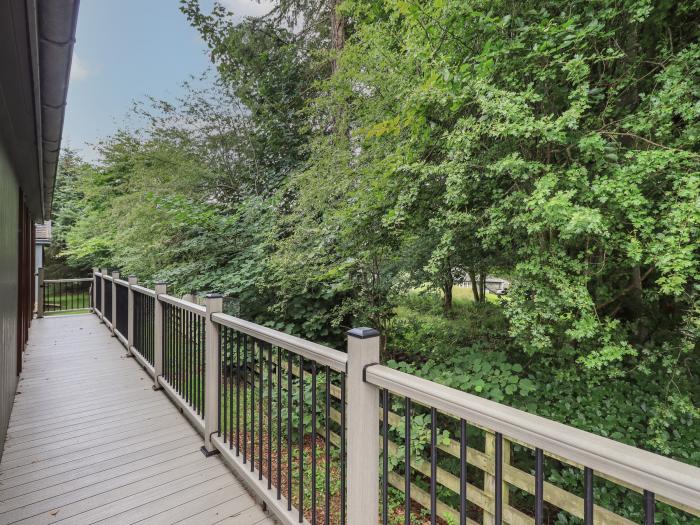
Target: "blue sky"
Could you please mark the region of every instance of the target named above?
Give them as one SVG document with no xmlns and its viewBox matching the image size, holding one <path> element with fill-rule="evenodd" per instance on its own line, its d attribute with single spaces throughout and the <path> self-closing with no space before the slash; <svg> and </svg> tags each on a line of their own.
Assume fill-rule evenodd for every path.
<svg viewBox="0 0 700 525">
<path fill-rule="evenodd" d="M 180 84 L 191 76 L 201 74 L 209 65 L 206 46 L 194 29 L 189 26 L 185 17 L 179 10 L 179 0 L 81 0 L 63 135 L 63 145 L 74 148 L 87 160 L 96 160 L 96 153 L 90 145 L 111 134 L 123 125 L 124 119 L 135 100 L 143 99 L 146 95 L 170 99 L 181 93 Z M 252 0 L 226 0 L 221 2 L 239 16 L 264 14 L 269 6 Z M 214 0 L 203 0 L 204 10 L 209 10 Z"/>
</svg>

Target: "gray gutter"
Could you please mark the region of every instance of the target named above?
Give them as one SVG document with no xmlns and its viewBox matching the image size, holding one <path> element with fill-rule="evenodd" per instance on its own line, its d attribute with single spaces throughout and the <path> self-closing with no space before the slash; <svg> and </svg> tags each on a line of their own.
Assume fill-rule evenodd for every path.
<svg viewBox="0 0 700 525">
<path fill-rule="evenodd" d="M 39 70 L 40 116 L 40 126 L 41 142 L 38 149 L 38 157 L 40 161 L 40 168 L 43 172 L 43 213 L 46 220 L 50 219 L 52 206 L 55 181 L 61 142 L 66 102 L 75 37 L 79 0 L 36 0 L 36 6 L 38 25 Z"/>
</svg>

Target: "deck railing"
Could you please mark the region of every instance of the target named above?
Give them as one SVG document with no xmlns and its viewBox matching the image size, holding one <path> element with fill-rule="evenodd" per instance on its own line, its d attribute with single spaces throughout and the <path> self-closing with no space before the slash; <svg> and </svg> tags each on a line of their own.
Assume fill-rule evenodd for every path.
<svg viewBox="0 0 700 525">
<path fill-rule="evenodd" d="M 123 281 L 105 271 L 94 271 L 94 311 L 154 379 L 154 388 L 163 390 L 203 436 L 205 455 L 219 453 L 282 523 L 341 524 L 450 523 L 536 525 L 559 522 L 593 524 L 668 523 L 696 523 L 700 515 L 700 469 L 383 366 L 379 362 L 379 332 L 365 328 L 348 331 L 347 353 L 332 349 L 222 313 L 222 297 L 207 295 L 204 306 L 168 295 L 164 283 L 149 289 L 138 285 L 135 276 Z"/>
<path fill-rule="evenodd" d="M 85 311 L 92 307 L 92 296 L 91 291 L 93 278 L 45 279 L 44 268 L 39 268 L 38 273 L 38 280 L 39 290 L 37 302 L 37 316 L 42 318 L 45 314 L 60 313 L 71 313 Z"/>
</svg>

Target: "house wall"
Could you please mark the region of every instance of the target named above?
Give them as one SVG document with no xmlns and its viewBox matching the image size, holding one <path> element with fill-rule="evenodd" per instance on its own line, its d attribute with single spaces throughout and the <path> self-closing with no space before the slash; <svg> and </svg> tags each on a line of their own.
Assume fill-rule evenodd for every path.
<svg viewBox="0 0 700 525">
<path fill-rule="evenodd" d="M 19 189 L 12 169 L 5 151 L 0 142 L 0 451 L 3 447 L 17 384 L 17 375 L 18 291 L 18 245 Z"/>
</svg>

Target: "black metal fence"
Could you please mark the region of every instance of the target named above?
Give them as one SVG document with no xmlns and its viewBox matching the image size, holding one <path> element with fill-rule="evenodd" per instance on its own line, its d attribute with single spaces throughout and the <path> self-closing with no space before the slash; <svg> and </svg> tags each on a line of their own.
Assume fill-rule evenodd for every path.
<svg viewBox="0 0 700 525">
<path fill-rule="evenodd" d="M 75 312 L 91 308 L 91 290 L 92 278 L 85 278 L 83 279 L 45 279 L 43 282 L 43 313 Z"/>
<path fill-rule="evenodd" d="M 104 285 L 104 310 L 103 314 L 105 319 L 112 323 L 113 318 L 112 313 L 112 280 L 105 280 Z"/>
<path fill-rule="evenodd" d="M 133 343 L 134 347 L 145 360 L 152 366 L 154 365 L 154 323 L 155 299 L 148 295 L 134 291 L 134 324 Z"/>
<path fill-rule="evenodd" d="M 226 326 L 221 326 L 219 346 L 219 435 L 253 472 L 257 469 L 259 481 L 266 477 L 268 490 L 275 490 L 278 501 L 285 496 L 288 510 L 297 509 L 300 524 L 305 519 L 314 524 L 346 524 L 345 508 L 345 375 L 285 349 L 270 344 Z"/>
<path fill-rule="evenodd" d="M 129 292 L 128 285 L 126 285 L 115 283 L 116 287 L 116 318 L 115 320 L 116 324 L 115 328 L 124 338 L 128 338 L 128 298 Z"/>
<path fill-rule="evenodd" d="M 204 402 L 205 382 L 204 377 L 205 355 L 205 331 L 204 320 L 202 316 L 192 311 L 164 302 L 163 307 L 163 375 L 168 382 L 191 408 L 200 416 L 204 417 Z"/>
<path fill-rule="evenodd" d="M 95 292 L 94 294 L 95 300 L 94 308 L 101 313 L 102 305 L 101 307 L 102 293 L 102 279 L 101 275 L 94 274 L 93 288 Z"/>
</svg>

